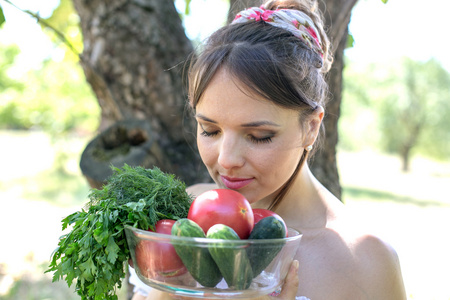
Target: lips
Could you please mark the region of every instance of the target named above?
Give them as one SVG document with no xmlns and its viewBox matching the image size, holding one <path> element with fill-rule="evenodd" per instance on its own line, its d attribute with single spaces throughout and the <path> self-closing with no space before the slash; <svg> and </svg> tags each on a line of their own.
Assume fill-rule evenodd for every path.
<svg viewBox="0 0 450 300">
<path fill-rule="evenodd" d="M 242 188 L 250 184 L 254 179 L 252 178 L 236 178 L 224 176 L 220 176 L 222 181 L 227 188 L 237 190 Z"/>
</svg>

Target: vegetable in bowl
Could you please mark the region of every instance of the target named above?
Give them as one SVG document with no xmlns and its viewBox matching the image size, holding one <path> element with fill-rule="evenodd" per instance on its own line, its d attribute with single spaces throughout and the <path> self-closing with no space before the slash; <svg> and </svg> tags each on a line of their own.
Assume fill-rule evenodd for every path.
<svg viewBox="0 0 450 300">
<path fill-rule="evenodd" d="M 108 300 L 117 299 L 116 289 L 121 287 L 130 254 L 123 226 L 128 225 L 146 230 L 150 229 L 154 230 L 155 224 L 160 220 L 186 218 L 193 199 L 186 191 L 185 183 L 177 179 L 173 175 L 162 172 L 159 168 L 147 169 L 125 165 L 121 169 L 113 167 L 113 173 L 102 189 L 92 189 L 89 195 L 89 201 L 83 209 L 68 216 L 62 220 L 62 230 L 71 230 L 60 238 L 57 249 L 53 252 L 51 261 L 46 272 L 53 272 L 53 281 L 64 279 L 70 287 L 75 281 L 77 294 L 83 299 L 90 300 Z"/>
</svg>

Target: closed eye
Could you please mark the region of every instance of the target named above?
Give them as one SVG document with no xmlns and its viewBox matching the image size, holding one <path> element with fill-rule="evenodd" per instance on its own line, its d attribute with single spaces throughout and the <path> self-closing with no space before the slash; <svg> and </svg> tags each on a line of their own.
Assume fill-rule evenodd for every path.
<svg viewBox="0 0 450 300">
<path fill-rule="evenodd" d="M 203 136 L 207 137 L 211 137 L 215 136 L 219 133 L 218 131 L 212 132 L 208 132 L 204 130 L 200 133 Z"/>
<path fill-rule="evenodd" d="M 206 131 L 202 124 L 199 124 L 199 125 L 202 130 L 201 135 L 207 137 L 211 137 L 216 136 L 219 132 L 219 130 L 211 131 Z"/>
<path fill-rule="evenodd" d="M 256 136 L 252 134 L 248 134 L 247 136 L 250 141 L 255 144 L 260 144 L 260 143 L 264 144 L 271 143 L 272 139 L 275 134 L 271 133 L 261 138 L 257 137 Z M 199 123 L 199 125 L 201 129 L 200 135 L 204 136 L 205 137 L 213 137 L 217 136 L 220 132 L 220 130 L 215 130 L 215 128 L 211 131 L 205 129 L 203 125 L 204 124 Z"/>
<path fill-rule="evenodd" d="M 253 136 L 250 136 L 251 141 L 257 144 L 260 143 L 270 143 L 272 142 L 272 138 L 271 136 L 262 138 L 257 138 Z"/>
</svg>

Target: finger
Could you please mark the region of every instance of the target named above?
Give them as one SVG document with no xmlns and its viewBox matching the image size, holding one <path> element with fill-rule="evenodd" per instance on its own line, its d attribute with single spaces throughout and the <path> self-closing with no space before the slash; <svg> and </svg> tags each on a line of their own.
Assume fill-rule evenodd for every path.
<svg viewBox="0 0 450 300">
<path fill-rule="evenodd" d="M 291 264 L 290 268 L 286 277 L 284 285 L 282 287 L 281 293 L 279 294 L 278 299 L 289 300 L 295 299 L 295 297 L 297 293 L 299 285 L 299 280 L 298 276 L 299 262 L 295 259 Z"/>
</svg>

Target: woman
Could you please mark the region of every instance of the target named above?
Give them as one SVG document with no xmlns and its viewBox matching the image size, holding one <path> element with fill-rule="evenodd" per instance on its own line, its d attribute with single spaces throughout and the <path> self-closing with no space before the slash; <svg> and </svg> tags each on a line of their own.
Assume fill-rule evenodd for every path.
<svg viewBox="0 0 450 300">
<path fill-rule="evenodd" d="M 332 60 L 329 51 L 329 42 L 324 32 L 321 19 L 309 2 L 291 1 L 269 1 L 260 8 L 250 8 L 239 13 L 233 23 L 220 29 L 211 36 L 202 52 L 191 66 L 189 73 L 189 101 L 198 124 L 197 141 L 200 154 L 215 184 L 199 184 L 189 188 L 189 192 L 195 195 L 214 188 L 227 188 L 237 190 L 247 198 L 254 208 L 268 208 L 279 214 L 289 226 L 299 230 L 303 233 L 302 241 L 280 294 L 267 296 L 263 299 L 296 299 L 329 300 L 370 299 L 395 300 L 406 299 L 398 258 L 394 250 L 377 237 L 356 230 L 360 225 L 351 221 L 351 216 L 347 216 L 343 204 L 319 183 L 310 171 L 307 160 L 317 144 L 322 122 L 327 91 L 324 76 L 329 69 Z M 147 297 L 138 294 L 132 299 L 171 299 L 170 295 L 152 289 Z"/>
</svg>

